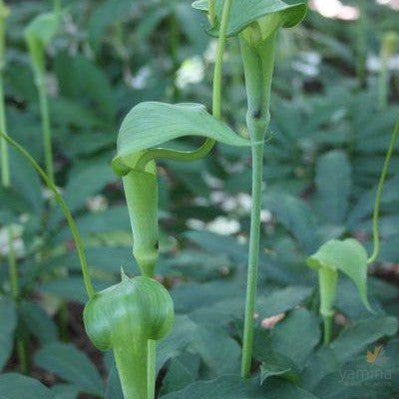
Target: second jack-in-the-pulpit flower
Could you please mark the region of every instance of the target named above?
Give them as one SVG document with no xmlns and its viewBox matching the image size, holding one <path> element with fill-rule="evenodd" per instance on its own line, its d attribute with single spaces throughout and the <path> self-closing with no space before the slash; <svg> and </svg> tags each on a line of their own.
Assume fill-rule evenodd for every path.
<svg viewBox="0 0 399 399">
<path fill-rule="evenodd" d="M 125 399 L 147 399 L 148 389 L 147 373 L 148 363 L 148 349 L 149 341 L 158 341 L 167 335 L 172 327 L 174 318 L 173 302 L 167 290 L 157 281 L 144 276 L 129 278 L 122 271 L 122 281 L 118 284 L 108 288 L 96 294 L 87 304 L 84 311 L 84 322 L 86 331 L 93 344 L 100 350 L 113 350 L 116 364 L 119 374 Z"/>
</svg>

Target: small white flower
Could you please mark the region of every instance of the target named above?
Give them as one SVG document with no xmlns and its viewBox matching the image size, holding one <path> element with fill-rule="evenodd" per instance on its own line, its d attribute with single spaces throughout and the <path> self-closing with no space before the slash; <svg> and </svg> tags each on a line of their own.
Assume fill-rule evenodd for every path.
<svg viewBox="0 0 399 399">
<path fill-rule="evenodd" d="M 140 90 L 144 89 L 147 85 L 148 81 L 152 74 L 150 67 L 146 66 L 145 66 L 140 69 L 134 77 L 132 77 L 130 84 L 133 89 Z"/>
<path fill-rule="evenodd" d="M 22 238 L 23 230 L 23 226 L 15 224 L 1 228 L 0 231 L 0 256 L 8 256 L 10 249 L 10 231 L 12 236 L 12 247 L 16 258 L 24 258 L 26 250 L 24 242 Z"/>
<path fill-rule="evenodd" d="M 204 53 L 204 58 L 206 62 L 210 63 L 214 63 L 216 58 L 218 41 L 215 39 L 210 41 L 208 46 L 205 52 Z"/>
<path fill-rule="evenodd" d="M 223 235 L 230 235 L 235 234 L 239 232 L 241 227 L 239 222 L 237 220 L 229 219 L 225 217 L 218 217 L 207 225 L 208 230 L 215 233 Z"/>
<path fill-rule="evenodd" d="M 95 195 L 97 196 L 90 197 L 87 199 L 86 204 L 87 208 L 92 212 L 99 213 L 105 211 L 108 207 L 108 201 L 106 197 L 102 195 Z"/>
<path fill-rule="evenodd" d="M 192 84 L 198 83 L 202 81 L 204 77 L 204 65 L 202 60 L 200 56 L 195 56 L 184 61 L 181 66 L 177 72 L 176 83 L 177 87 L 181 89 L 185 88 L 187 85 Z"/>
<path fill-rule="evenodd" d="M 193 230 L 204 230 L 206 226 L 204 222 L 200 220 L 196 219 L 188 219 L 186 222 L 187 227 Z"/>
</svg>

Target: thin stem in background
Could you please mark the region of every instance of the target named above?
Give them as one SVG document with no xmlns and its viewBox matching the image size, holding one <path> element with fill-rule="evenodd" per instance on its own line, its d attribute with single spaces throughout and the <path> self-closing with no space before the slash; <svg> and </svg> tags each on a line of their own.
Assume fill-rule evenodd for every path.
<svg viewBox="0 0 399 399">
<path fill-rule="evenodd" d="M 37 85 L 39 97 L 40 111 L 42 123 L 43 141 L 44 148 L 45 164 L 46 172 L 50 179 L 54 182 L 53 154 L 52 145 L 52 141 L 50 123 L 50 119 L 48 103 L 48 99 L 46 91 L 46 88 L 43 75 L 38 81 Z"/>
<path fill-rule="evenodd" d="M 87 260 L 82 241 L 78 230 L 76 224 L 70 211 L 62 196 L 61 196 L 53 182 L 46 174 L 34 159 L 25 149 L 9 136 L 2 132 L 0 132 L 1 135 L 12 145 L 27 159 L 49 188 L 53 193 L 56 200 L 60 206 L 62 211 L 64 214 L 73 236 L 80 260 L 85 286 L 89 299 L 93 298 L 95 294 L 88 268 Z"/>
<path fill-rule="evenodd" d="M 179 89 L 176 84 L 176 74 L 179 68 L 179 40 L 180 38 L 178 21 L 177 20 L 176 15 L 173 11 L 169 18 L 169 35 L 170 41 L 169 45 L 172 62 L 172 69 L 173 91 L 172 95 L 174 102 L 178 102 L 179 98 Z"/>
<path fill-rule="evenodd" d="M 378 185 L 373 215 L 373 252 L 368 261 L 369 264 L 374 263 L 378 257 L 380 248 L 379 226 L 378 222 L 379 218 L 380 205 L 383 188 L 387 175 L 391 158 L 392 156 L 399 133 L 399 121 L 398 119 L 393 132 L 390 141 L 385 160 Z"/>
</svg>

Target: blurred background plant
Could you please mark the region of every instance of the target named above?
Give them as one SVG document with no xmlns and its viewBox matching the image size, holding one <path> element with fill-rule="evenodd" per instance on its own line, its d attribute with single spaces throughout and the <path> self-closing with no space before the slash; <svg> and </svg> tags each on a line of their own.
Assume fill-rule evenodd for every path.
<svg viewBox="0 0 399 399">
<path fill-rule="evenodd" d="M 272 103 L 272 125 L 266 145 L 265 187 L 262 217 L 262 248 L 254 366 L 271 387 L 286 379 L 324 399 L 366 393 L 375 398 L 394 398 L 398 393 L 398 341 L 396 333 L 399 310 L 399 155 L 396 149 L 382 199 L 381 222 L 382 254 L 371 270 L 369 293 L 374 315 L 364 309 L 350 280 L 340 278 L 333 337 L 344 327 L 331 349 L 319 349 L 320 333 L 315 275 L 306 267 L 306 259 L 327 239 L 355 237 L 371 249 L 371 220 L 376 188 L 389 138 L 399 111 L 399 56 L 398 49 L 399 3 L 395 0 L 311 0 L 309 16 L 299 28 L 279 33 Z M 45 80 L 52 130 L 55 180 L 74 213 L 85 242 L 97 290 L 117 282 L 121 266 L 133 274 L 137 272 L 131 253 L 130 228 L 121 185 L 110 169 L 120 120 L 132 106 L 142 101 L 201 102 L 211 109 L 211 83 L 216 44 L 201 28 L 206 22 L 187 0 L 64 0 L 59 31 L 47 47 Z M 221 376 L 238 372 L 244 295 L 244 282 L 250 210 L 250 152 L 219 144 L 211 157 L 188 164 L 166 161 L 160 166 L 161 256 L 157 279 L 171 290 L 178 316 L 172 335 L 160 344 L 159 387 L 167 398 L 186 398 L 201 389 L 213 398 L 209 386 L 194 382 L 219 377 L 221 386 L 238 386 L 241 382 Z M 85 297 L 77 255 L 61 212 L 51 205 L 51 197 L 28 164 L 10 148 L 11 187 L 0 188 L 0 365 L 5 373 L 18 370 L 14 341 L 23 338 L 31 376 L 50 387 L 54 398 L 100 397 L 118 399 L 120 394 L 111 356 L 100 357 L 85 337 L 80 316 Z M 33 18 L 54 6 L 48 1 L 9 1 L 10 14 L 7 18 L 4 87 L 9 134 L 22 144 L 44 165 L 40 109 L 23 32 Z M 223 116 L 245 137 L 246 101 L 238 42 L 229 40 L 225 57 Z M 388 384 L 369 389 L 373 376 L 355 386 L 340 380 L 339 371 L 364 367 L 367 347 L 382 338 L 392 377 Z M 19 266 L 18 300 L 14 305 L 7 264 L 11 249 Z M 48 389 L 9 374 L 1 374 L 0 389 L 15 382 L 24 393 L 28 386 L 43 392 Z M 190 149 L 199 144 L 194 138 L 173 142 L 173 148 Z"/>
</svg>

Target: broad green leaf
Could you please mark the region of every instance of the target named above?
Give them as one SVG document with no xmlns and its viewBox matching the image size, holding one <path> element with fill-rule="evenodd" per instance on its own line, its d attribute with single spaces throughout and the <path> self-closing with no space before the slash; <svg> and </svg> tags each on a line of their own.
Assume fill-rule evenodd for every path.
<svg viewBox="0 0 399 399">
<path fill-rule="evenodd" d="M 259 386 L 258 381 L 243 379 L 237 376 L 223 376 L 213 380 L 196 382 L 188 386 L 180 391 L 171 393 L 161 397 L 161 399 L 228 399 L 294 399 L 317 399 L 314 395 L 287 382 L 283 383 L 279 380 L 268 383 L 263 387 Z"/>
<path fill-rule="evenodd" d="M 352 326 L 348 327 L 341 332 L 337 339 L 332 342 L 331 347 L 336 358 L 341 363 L 351 360 L 369 345 L 384 337 L 393 336 L 398 330 L 398 319 L 392 316 L 379 316 L 357 322 Z"/>
<path fill-rule="evenodd" d="M 55 296 L 55 297 L 84 304 L 87 302 L 87 294 L 82 277 L 69 276 L 71 277 L 67 277 L 51 280 L 53 281 L 46 282 L 39 286 L 39 290 L 44 293 Z M 94 286 L 97 291 L 107 288 L 107 283 L 102 282 L 94 281 Z"/>
<path fill-rule="evenodd" d="M 231 338 L 225 330 L 219 326 L 213 325 L 208 325 L 204 326 L 200 325 L 195 331 L 190 345 L 190 349 L 201 356 L 207 368 L 207 376 L 211 377 L 215 377 L 222 374 L 238 374 L 241 354 L 240 348 L 237 342 Z"/>
<path fill-rule="evenodd" d="M 345 153 L 341 151 L 331 151 L 321 157 L 318 161 L 316 169 L 316 185 L 317 189 L 316 196 L 316 200 L 317 208 L 320 218 L 331 224 L 339 225 L 343 223 L 348 209 L 350 192 L 351 192 L 351 167 L 348 159 Z"/>
<path fill-rule="evenodd" d="M 4 296 L 0 296 L 0 371 L 4 367 L 13 351 L 14 336 L 14 332 L 16 327 L 17 321 L 17 315 L 15 307 L 14 302 L 8 298 Z"/>
<path fill-rule="evenodd" d="M 96 395 L 102 396 L 103 392 L 103 382 L 97 370 L 85 354 L 76 349 L 72 344 L 53 343 L 44 347 L 37 352 L 35 356 L 35 363 L 46 370 L 54 373 L 64 380 L 74 384 L 80 388 L 81 392 L 90 393 Z"/>
<path fill-rule="evenodd" d="M 30 333 L 36 337 L 43 344 L 47 344 L 56 341 L 58 337 L 57 327 L 53 321 L 42 308 L 33 302 L 26 301 L 22 301 L 19 308 L 19 311 L 23 321 L 27 327 Z"/>
<path fill-rule="evenodd" d="M 55 399 L 54 396 L 48 388 L 43 385 L 38 381 L 32 378 L 18 374 L 13 373 L 9 373 L 0 375 L 0 399 L 24 399 L 28 397 L 32 399 Z"/>
<path fill-rule="evenodd" d="M 139 152 L 167 142 L 174 139 L 185 136 L 199 136 L 211 138 L 229 145 L 242 146 L 248 146 L 249 142 L 232 131 L 227 125 L 211 116 L 202 105 L 196 104 L 180 104 L 174 105 L 156 102 L 145 102 L 137 105 L 130 111 L 123 121 L 118 136 L 117 154 L 116 161 L 120 161 Z"/>
<path fill-rule="evenodd" d="M 367 286 L 368 256 L 364 247 L 355 239 L 347 239 L 342 241 L 338 240 L 332 240 L 322 245 L 318 252 L 308 258 L 307 264 L 311 267 L 317 269 L 325 267 L 342 272 L 348 276 L 353 281 L 357 288 L 360 296 L 367 309 L 371 310 L 367 296 Z"/>
<path fill-rule="evenodd" d="M 105 399 L 123 399 L 123 395 L 120 381 L 117 369 L 115 365 L 115 363 L 112 367 L 110 372 L 108 378 L 105 395 Z"/>
<path fill-rule="evenodd" d="M 321 337 L 321 333 L 318 320 L 314 314 L 305 309 L 298 309 L 289 314 L 285 320 L 276 325 L 272 332 L 271 339 L 271 346 L 275 352 L 282 354 L 290 359 L 301 369 L 313 350 L 319 342 Z"/>
<path fill-rule="evenodd" d="M 270 193 L 265 195 L 264 200 L 264 206 L 274 214 L 276 218 L 298 241 L 303 247 L 305 251 L 309 254 L 316 250 L 319 244 L 319 239 L 317 233 L 317 224 L 313 213 L 308 205 L 303 201 L 291 195 L 279 193 Z"/>
<path fill-rule="evenodd" d="M 54 395 L 54 399 L 77 399 L 79 394 L 79 388 L 73 385 L 67 384 L 59 384 L 54 386 L 51 390 L 52 394 Z"/>
<path fill-rule="evenodd" d="M 300 23 L 305 17 L 307 9 L 307 5 L 303 2 L 299 2 L 296 4 L 287 4 L 280 0 L 247 0 L 244 2 L 240 0 L 233 0 L 231 8 L 229 21 L 227 31 L 227 36 L 236 35 L 248 26 L 254 22 L 268 17 L 275 28 L 282 27 L 290 28 Z M 204 11 L 208 10 L 208 0 L 200 0 L 193 3 L 193 7 Z M 220 21 L 224 2 L 223 0 L 216 0 L 215 8 Z"/>
<path fill-rule="evenodd" d="M 264 384 L 267 379 L 273 377 L 279 377 L 291 381 L 295 383 L 298 382 L 298 370 L 297 366 L 293 363 L 291 359 L 279 353 L 269 353 L 264 361 L 262 362 L 260 370 L 260 383 Z"/>
<path fill-rule="evenodd" d="M 198 376 L 201 363 L 200 357 L 189 353 L 184 353 L 178 357 L 171 360 L 168 366 L 168 370 L 162 386 L 163 392 L 167 393 L 177 391 L 182 389 L 186 386 L 194 382 L 199 379 Z"/>
</svg>

